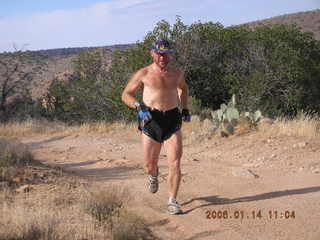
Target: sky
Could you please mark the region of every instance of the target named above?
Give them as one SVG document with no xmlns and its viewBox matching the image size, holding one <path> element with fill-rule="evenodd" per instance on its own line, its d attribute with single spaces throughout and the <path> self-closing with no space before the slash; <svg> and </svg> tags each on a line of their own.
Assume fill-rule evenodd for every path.
<svg viewBox="0 0 320 240">
<path fill-rule="evenodd" d="M 19 50 L 33 50 L 74 47 L 87 47 L 134 43 L 142 40 L 147 33 L 152 30 L 159 21 L 165 20 L 172 24 L 175 23 L 176 16 L 180 16 L 183 22 L 188 25 L 197 21 L 204 22 L 218 22 L 226 26 L 236 25 L 290 13 L 320 9 L 320 0 L 270 0 L 266 1 L 260 0 L 109 0 L 105 1 L 83 0 L 0 0 L 0 52 Z"/>
</svg>

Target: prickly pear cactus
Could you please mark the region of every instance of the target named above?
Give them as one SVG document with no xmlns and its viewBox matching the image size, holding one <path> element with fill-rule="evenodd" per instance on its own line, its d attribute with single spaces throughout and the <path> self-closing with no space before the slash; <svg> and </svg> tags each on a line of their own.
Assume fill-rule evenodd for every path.
<svg viewBox="0 0 320 240">
<path fill-rule="evenodd" d="M 236 98 L 234 94 L 233 94 L 231 99 L 228 104 L 222 104 L 220 105 L 220 109 L 211 112 L 211 113 L 213 124 L 216 129 L 220 129 L 221 136 L 229 136 L 233 134 L 234 134 L 236 127 L 238 124 L 241 116 L 246 118 L 252 123 L 255 125 L 262 119 L 262 114 L 259 110 L 253 113 L 254 112 L 245 112 L 240 114 L 237 108 L 236 107 Z"/>
<path fill-rule="evenodd" d="M 258 110 L 254 112 L 245 112 L 244 117 L 246 117 L 251 123 L 255 125 L 263 118 L 262 114 L 260 110 Z"/>
</svg>

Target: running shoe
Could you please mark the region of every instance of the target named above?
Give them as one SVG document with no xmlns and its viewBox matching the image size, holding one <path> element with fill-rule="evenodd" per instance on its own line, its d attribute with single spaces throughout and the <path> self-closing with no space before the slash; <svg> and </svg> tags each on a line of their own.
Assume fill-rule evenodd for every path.
<svg viewBox="0 0 320 240">
<path fill-rule="evenodd" d="M 181 206 L 176 200 L 172 200 L 172 201 L 168 203 L 168 207 L 167 210 L 169 214 L 173 214 L 173 215 L 177 214 L 181 214 L 182 213 Z"/>
<path fill-rule="evenodd" d="M 159 174 L 157 169 L 157 175 L 155 176 L 151 176 L 150 174 L 148 181 L 148 186 L 149 190 L 151 193 L 155 193 L 157 192 L 159 187 L 158 176 Z"/>
</svg>

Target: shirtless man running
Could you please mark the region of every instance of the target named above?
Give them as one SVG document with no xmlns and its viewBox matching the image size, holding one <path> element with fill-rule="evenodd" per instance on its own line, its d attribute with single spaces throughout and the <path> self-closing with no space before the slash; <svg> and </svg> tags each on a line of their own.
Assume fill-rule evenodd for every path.
<svg viewBox="0 0 320 240">
<path fill-rule="evenodd" d="M 130 79 L 122 94 L 122 101 L 132 108 L 137 110 L 139 118 L 139 130 L 141 131 L 143 150 L 145 171 L 149 176 L 148 181 L 149 191 L 155 194 L 158 190 L 158 173 L 159 175 L 158 163 L 162 143 L 166 151 L 169 169 L 168 182 L 169 189 L 168 212 L 171 214 L 178 214 L 182 212 L 181 207 L 176 199 L 181 179 L 181 174 L 180 163 L 182 155 L 182 140 L 181 129 L 182 121 L 190 121 L 190 115 L 188 109 L 188 87 L 185 81 L 183 72 L 169 64 L 171 49 L 169 43 L 164 40 L 158 40 L 152 46 L 150 53 L 153 60 L 152 64 L 137 71 Z M 135 96 L 139 89 L 142 89 L 142 99 L 143 103 L 139 103 Z M 179 100 L 182 108 L 182 112 L 178 109 Z"/>
</svg>

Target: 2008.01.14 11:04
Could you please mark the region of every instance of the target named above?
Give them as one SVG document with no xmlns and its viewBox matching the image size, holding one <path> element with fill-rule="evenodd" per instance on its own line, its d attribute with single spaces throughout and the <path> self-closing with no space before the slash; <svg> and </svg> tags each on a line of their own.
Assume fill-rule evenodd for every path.
<svg viewBox="0 0 320 240">
<path fill-rule="evenodd" d="M 266 217 L 270 219 L 294 219 L 295 217 L 295 211 L 285 210 L 286 211 L 271 210 L 267 211 L 267 214 L 264 214 L 262 210 L 255 210 L 244 212 L 246 211 L 240 210 L 233 211 L 223 210 L 208 210 L 205 212 L 207 220 L 208 219 L 260 219 Z"/>
</svg>

